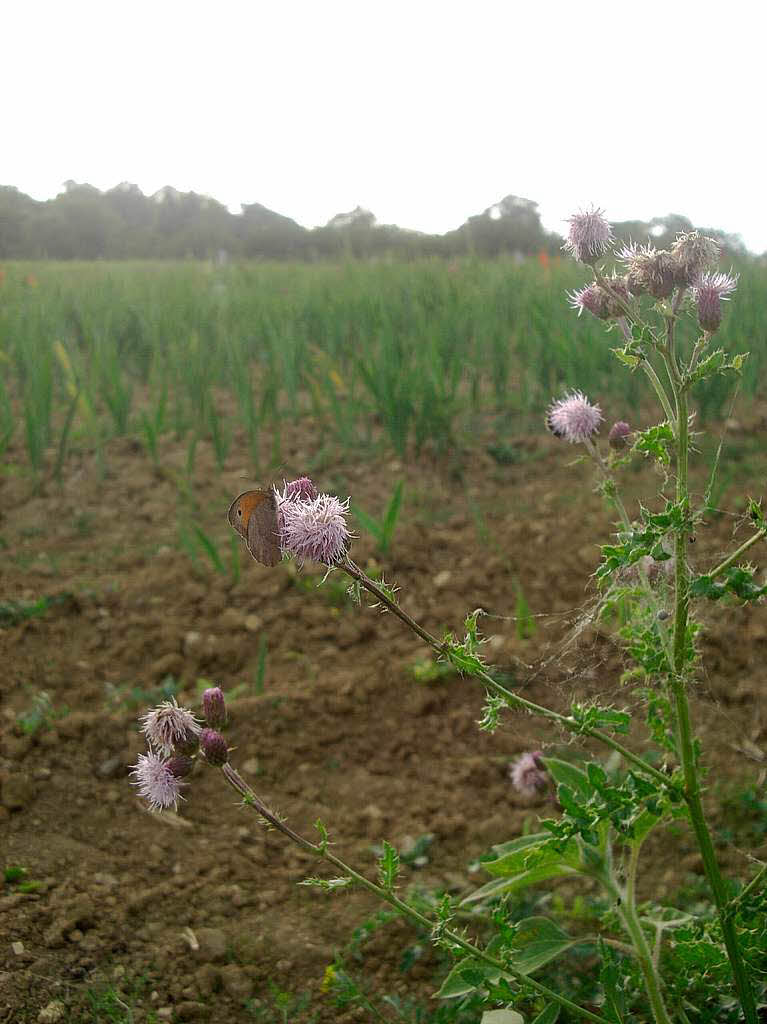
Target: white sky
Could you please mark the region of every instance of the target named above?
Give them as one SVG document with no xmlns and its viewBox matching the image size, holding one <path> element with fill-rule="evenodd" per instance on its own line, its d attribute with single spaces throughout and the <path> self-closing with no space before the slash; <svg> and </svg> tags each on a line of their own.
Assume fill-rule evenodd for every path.
<svg viewBox="0 0 767 1024">
<path fill-rule="evenodd" d="M 545 226 L 563 232 L 566 215 L 590 202 L 602 206 L 613 221 L 681 212 L 697 224 L 740 233 L 750 249 L 767 251 L 765 131 L 767 6 L 762 0 L 641 0 L 505 0 L 408 0 L 199 2 L 86 0 L 2 3 L 0 181 L 41 199 L 54 196 L 69 177 L 104 189 L 129 179 L 149 194 L 164 185 L 208 193 L 238 211 L 240 202 L 259 202 L 310 227 L 359 204 L 372 210 L 380 222 L 437 232 L 450 230 L 510 192 L 539 202 Z"/>
</svg>

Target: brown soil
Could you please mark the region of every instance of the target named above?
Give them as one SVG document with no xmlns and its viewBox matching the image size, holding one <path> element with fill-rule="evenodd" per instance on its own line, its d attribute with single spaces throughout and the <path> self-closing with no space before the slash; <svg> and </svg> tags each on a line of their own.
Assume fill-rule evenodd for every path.
<svg viewBox="0 0 767 1024">
<path fill-rule="evenodd" d="M 3 603 L 58 596 L 46 613 L 0 627 L 0 756 L 2 863 L 23 866 L 40 885 L 29 893 L 9 884 L 0 896 L 0 1022 L 129 1020 L 93 1008 L 88 994 L 114 988 L 138 1022 L 155 1020 L 278 1021 L 272 987 L 312 997 L 308 1011 L 293 1008 L 284 1019 L 325 1021 L 367 1019 L 338 1009 L 320 992 L 325 968 L 359 923 L 378 909 L 367 894 L 324 895 L 295 883 L 323 868 L 265 829 L 211 768 L 196 772 L 178 814 L 149 814 L 129 784 L 127 768 L 143 748 L 136 719 L 145 704 L 130 702 L 133 689 L 151 691 L 170 675 L 179 682 L 178 700 L 195 703 L 204 678 L 242 695 L 230 703 L 232 760 L 265 799 L 306 835 L 319 816 L 350 863 L 374 874 L 373 845 L 385 837 L 401 846 L 428 832 L 434 835 L 427 865 L 403 869 L 402 886 L 469 891 L 485 880 L 470 864 L 493 843 L 514 837 L 545 808 L 518 795 L 508 781 L 508 762 L 522 751 L 566 743 L 566 738 L 529 718 L 508 713 L 494 735 L 477 730 L 484 695 L 477 683 L 453 677 L 430 683 L 415 682 L 411 668 L 429 652 L 391 616 L 365 607 L 329 602 L 332 586 L 306 588 L 290 563 L 268 570 L 242 556 L 239 582 L 194 563 L 177 544 L 178 518 L 191 510 L 172 477 L 184 465 L 185 449 L 166 450 L 160 475 L 132 442 L 114 441 L 103 464 L 90 456 L 71 457 L 62 481 L 30 496 L 30 478 L 7 471 L 0 484 Z M 590 627 L 566 650 L 560 644 L 596 594 L 588 581 L 612 518 L 591 488 L 589 467 L 571 465 L 575 451 L 547 437 L 517 438 L 518 463 L 500 464 L 483 449 L 411 463 L 332 460 L 310 469 L 311 430 L 283 441 L 289 454 L 279 478 L 309 470 L 318 484 L 378 513 L 402 476 L 407 498 L 384 574 L 400 586 L 403 606 L 431 631 L 460 630 L 466 612 L 481 606 L 489 659 L 533 699 L 564 709 L 573 694 L 600 693 L 622 706 L 635 700 L 620 684 L 621 654 L 608 633 Z M 757 749 L 765 740 L 763 665 L 767 632 L 762 608 L 706 610 L 717 634 L 704 639 L 705 666 L 693 712 L 716 784 L 736 786 L 758 778 Z M 234 456 L 220 475 L 201 444 L 192 483 L 197 519 L 228 559 L 227 504 L 253 481 Z M 426 941 L 421 959 L 404 975 L 397 966 L 413 932 L 392 925 L 368 948 L 367 978 L 377 992 L 433 991 L 434 964 Z M 685 835 L 672 851 L 657 845 L 648 885 L 664 896 L 701 867 Z M 723 515 L 699 533 L 694 553 L 698 565 L 731 548 L 736 519 Z M 524 640 L 514 620 L 518 583 L 536 619 L 535 635 Z M 629 505 L 656 485 L 650 466 L 627 474 Z M 48 719 L 30 734 L 21 727 L 41 690 L 50 698 Z M 721 854 L 733 873 L 748 874 L 749 864 L 735 847 L 724 846 Z M 354 543 L 353 556 L 364 566 L 374 557 L 374 542 L 363 534 Z M 263 693 L 254 694 L 261 638 L 268 643 Z M 732 482 L 729 499 L 756 486 L 753 478 Z"/>
</svg>

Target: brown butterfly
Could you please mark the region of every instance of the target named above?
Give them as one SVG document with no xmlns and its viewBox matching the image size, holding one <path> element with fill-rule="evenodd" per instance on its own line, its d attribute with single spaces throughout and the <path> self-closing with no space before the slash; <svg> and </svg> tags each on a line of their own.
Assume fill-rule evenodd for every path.
<svg viewBox="0 0 767 1024">
<path fill-rule="evenodd" d="M 249 551 L 254 559 L 267 566 L 274 566 L 281 560 L 276 497 L 273 488 L 267 490 L 254 489 L 241 493 L 231 504 L 227 517 L 230 524 L 245 540 Z"/>
</svg>

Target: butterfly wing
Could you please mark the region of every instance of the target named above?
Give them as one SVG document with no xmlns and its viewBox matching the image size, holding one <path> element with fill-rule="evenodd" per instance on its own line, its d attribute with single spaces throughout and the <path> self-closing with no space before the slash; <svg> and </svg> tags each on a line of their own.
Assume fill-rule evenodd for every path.
<svg viewBox="0 0 767 1024">
<path fill-rule="evenodd" d="M 273 490 L 252 489 L 238 496 L 231 505 L 227 517 L 230 524 L 246 541 L 249 550 L 254 559 L 268 566 L 276 565 L 281 559 L 276 497 Z"/>
</svg>

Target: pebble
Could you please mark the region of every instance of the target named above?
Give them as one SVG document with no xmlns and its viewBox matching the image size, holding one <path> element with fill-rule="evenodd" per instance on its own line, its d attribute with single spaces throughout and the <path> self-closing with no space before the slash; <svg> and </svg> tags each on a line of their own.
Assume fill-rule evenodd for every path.
<svg viewBox="0 0 767 1024">
<path fill-rule="evenodd" d="M 19 774 L 12 774 L 6 778 L 2 785 L 2 795 L 0 801 L 8 810 L 21 810 L 31 802 L 35 793 L 35 788 L 31 780 L 26 776 Z"/>
<path fill-rule="evenodd" d="M 64 1020 L 66 1009 L 62 1002 L 55 1000 L 39 1011 L 37 1018 L 38 1024 L 57 1024 L 57 1022 Z"/>
</svg>

